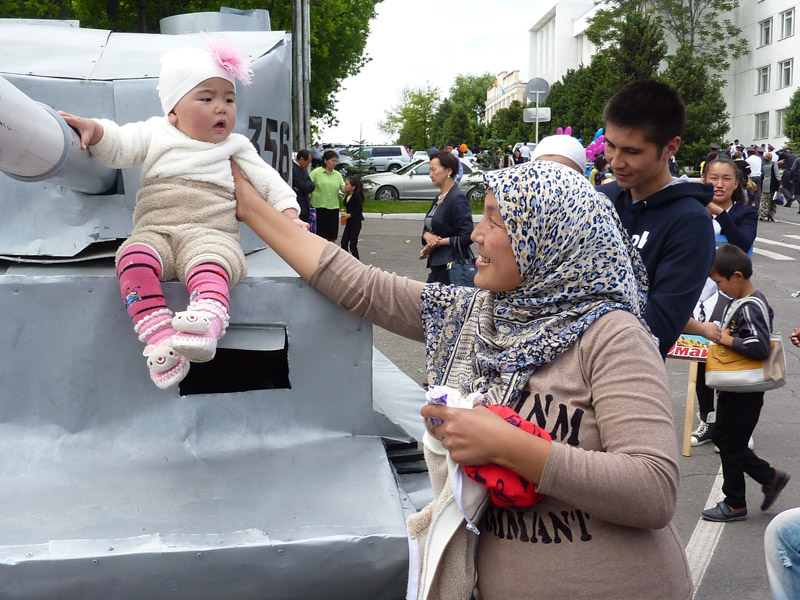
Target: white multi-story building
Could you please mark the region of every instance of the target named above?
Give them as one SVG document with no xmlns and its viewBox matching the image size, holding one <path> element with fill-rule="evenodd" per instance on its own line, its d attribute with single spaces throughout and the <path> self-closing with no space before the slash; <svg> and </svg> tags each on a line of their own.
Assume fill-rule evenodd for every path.
<svg viewBox="0 0 800 600">
<path fill-rule="evenodd" d="M 484 119 L 484 123 L 489 123 L 499 109 L 508 108 L 514 100 L 518 101 L 524 106 L 528 103 L 525 94 L 525 83 L 520 81 L 520 77 L 518 69 L 510 72 L 504 71 L 496 75 L 494 85 L 487 90 Z"/>
<path fill-rule="evenodd" d="M 723 93 L 730 117 L 729 139 L 739 139 L 744 143 L 770 143 L 780 148 L 788 141 L 783 123 L 789 100 L 797 85 L 795 71 L 800 61 L 800 36 L 797 31 L 796 21 L 798 17 L 797 3 L 789 0 L 742 0 L 739 7 L 727 17 L 740 28 L 750 53 L 734 61 L 723 77 L 726 83 Z M 589 63 L 596 49 L 585 37 L 588 20 L 596 10 L 593 0 L 539 0 L 532 12 L 529 28 L 529 72 L 531 77 L 541 77 L 552 83 L 561 79 L 567 71 Z"/>
</svg>

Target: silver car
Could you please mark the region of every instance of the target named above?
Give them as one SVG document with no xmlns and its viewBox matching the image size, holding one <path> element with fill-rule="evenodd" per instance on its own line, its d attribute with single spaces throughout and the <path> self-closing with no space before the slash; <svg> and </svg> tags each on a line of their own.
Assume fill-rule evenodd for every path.
<svg viewBox="0 0 800 600">
<path fill-rule="evenodd" d="M 375 200 L 393 201 L 401 199 L 406 200 L 433 200 L 438 194 L 438 189 L 434 187 L 430 179 L 430 162 L 426 159 L 419 159 L 393 173 L 381 173 L 368 175 L 363 178 L 363 182 L 369 187 L 370 193 L 374 192 Z M 459 185 L 470 201 L 482 201 L 485 193 L 485 188 L 482 173 L 471 160 L 462 158 L 463 172 L 463 177 Z"/>
</svg>

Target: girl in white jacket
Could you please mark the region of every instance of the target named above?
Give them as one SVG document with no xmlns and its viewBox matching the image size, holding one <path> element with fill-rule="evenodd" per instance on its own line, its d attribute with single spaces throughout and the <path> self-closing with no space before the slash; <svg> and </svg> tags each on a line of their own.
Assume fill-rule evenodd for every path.
<svg viewBox="0 0 800 600">
<path fill-rule="evenodd" d="M 204 36 L 207 48 L 181 48 L 163 55 L 158 90 L 165 116 L 120 126 L 108 119 L 87 119 L 61 112 L 66 122 L 80 133 L 81 143 L 99 161 L 111 167 L 124 168 L 142 164 L 142 188 L 137 194 L 132 234 L 117 250 L 117 269 L 122 297 L 140 340 L 147 344 L 144 352 L 153 382 L 163 390 L 179 383 L 189 371 L 189 362 L 207 362 L 215 356 L 217 341 L 224 333 L 229 321 L 230 289 L 246 275 L 246 261 L 237 240 L 239 229 L 230 160 L 234 160 L 267 201 L 301 226 L 295 193 L 273 168 L 265 163 L 245 136 L 233 133 L 236 117 L 235 78 L 248 86 L 252 75 L 249 63 L 239 49 L 221 39 Z M 178 278 L 186 285 L 190 300 L 187 310 L 173 315 L 164 300 L 160 281 Z"/>
</svg>

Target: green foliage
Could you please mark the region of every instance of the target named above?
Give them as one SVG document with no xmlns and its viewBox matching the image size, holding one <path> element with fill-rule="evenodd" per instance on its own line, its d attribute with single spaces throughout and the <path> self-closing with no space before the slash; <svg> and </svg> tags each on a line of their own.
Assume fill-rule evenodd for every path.
<svg viewBox="0 0 800 600">
<path fill-rule="evenodd" d="M 371 19 L 375 17 L 375 7 L 380 0 L 311 0 L 310 26 L 311 32 L 310 60 L 312 67 L 312 77 L 310 81 L 311 117 L 327 125 L 335 123 L 335 97 L 344 79 L 359 72 L 369 59 L 364 53 Z M 191 12 L 219 12 L 220 2 L 210 0 L 0 0 L 0 17 L 80 19 L 82 27 L 106 29 L 123 32 L 159 32 L 159 21 L 164 17 Z M 225 6 L 239 10 L 269 9 L 272 30 L 291 31 L 293 15 L 292 0 L 227 0 Z"/>
<path fill-rule="evenodd" d="M 476 124 L 482 120 L 484 116 L 487 91 L 492 85 L 494 80 L 494 76 L 488 73 L 481 75 L 457 75 L 454 82 L 449 91 L 449 98 L 454 105 L 462 107 L 469 115 L 471 124 Z"/>
<path fill-rule="evenodd" d="M 714 71 L 722 72 L 728 68 L 730 62 L 747 53 L 747 42 L 742 36 L 742 30 L 723 16 L 739 6 L 741 0 L 607 0 L 590 20 L 590 25 L 586 33 L 588 39 L 599 47 L 606 47 L 620 39 L 620 27 L 631 15 L 645 13 L 680 47 L 688 47 L 690 56 L 702 59 Z"/>
<path fill-rule="evenodd" d="M 675 54 L 667 59 L 668 66 L 661 76 L 662 80 L 672 86 L 678 91 L 687 107 L 687 125 L 677 157 L 679 164 L 693 168 L 698 166 L 708 152 L 709 143 L 714 142 L 722 143 L 728 129 L 726 104 L 721 91 L 724 83 L 717 77 L 709 76 L 704 59 L 691 53 L 688 47 L 682 45 Z"/>
<path fill-rule="evenodd" d="M 445 123 L 444 138 L 445 142 L 452 142 L 457 146 L 471 139 L 471 126 L 469 118 L 464 107 L 460 105 L 455 105 L 449 117 Z"/>
<path fill-rule="evenodd" d="M 592 141 L 594 134 L 602 125 L 602 111 L 608 99 L 619 87 L 611 76 L 612 71 L 609 57 L 604 52 L 594 56 L 589 66 L 583 66 L 575 70 L 569 70 L 560 82 L 554 83 L 551 87 L 551 93 L 544 105 L 551 107 L 551 122 L 540 124 L 540 137 L 554 134 L 559 126 L 571 126 L 573 137 L 582 138 L 586 147 Z"/>
<path fill-rule="evenodd" d="M 519 142 L 532 141 L 534 137 L 534 124 L 523 122 L 523 106 L 520 102 L 515 100 L 507 108 L 499 109 L 491 121 L 488 133 L 491 139 L 506 141 L 503 145 L 512 144 Z"/>
<path fill-rule="evenodd" d="M 789 138 L 789 147 L 796 152 L 800 147 L 800 87 L 792 95 L 788 106 L 786 112 L 784 123 L 784 134 Z"/>
<path fill-rule="evenodd" d="M 606 62 L 612 84 L 617 89 L 632 81 L 654 78 L 658 71 L 659 64 L 667 54 L 667 45 L 664 40 L 664 36 L 658 24 L 648 15 L 640 12 L 632 12 L 618 24 L 619 36 L 617 42 L 603 51 L 607 58 Z"/>
<path fill-rule="evenodd" d="M 449 96 L 439 101 L 438 89 L 432 105 L 429 101 L 430 86 L 416 90 L 405 90 L 401 95 L 400 103 L 387 113 L 386 118 L 379 125 L 379 129 L 388 135 L 398 135 L 396 142 L 416 148 L 427 148 L 431 145 L 452 141 L 458 144 L 467 143 L 470 147 L 479 140 L 485 128 L 479 123 L 485 111 L 486 92 L 493 82 L 493 76 L 487 73 L 482 75 L 458 75 L 449 91 Z M 421 93 L 424 98 L 414 93 Z"/>
<path fill-rule="evenodd" d="M 439 93 L 438 89 L 428 84 L 421 88 L 404 88 L 400 95 L 400 102 L 387 114 L 386 119 L 377 125 L 380 130 L 390 136 L 398 135 L 397 143 L 412 147 L 425 149 L 430 147 L 431 137 L 431 125 L 434 108 L 439 100 Z"/>
</svg>

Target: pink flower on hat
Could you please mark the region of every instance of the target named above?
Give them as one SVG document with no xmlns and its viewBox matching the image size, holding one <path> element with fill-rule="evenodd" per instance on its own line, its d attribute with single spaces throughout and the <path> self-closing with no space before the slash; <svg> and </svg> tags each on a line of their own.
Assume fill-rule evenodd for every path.
<svg viewBox="0 0 800 600">
<path fill-rule="evenodd" d="M 222 38 L 203 33 L 202 37 L 212 55 L 219 65 L 234 77 L 238 79 L 245 85 L 250 85 L 252 80 L 253 72 L 250 62 L 241 50 L 235 45 Z"/>
</svg>

